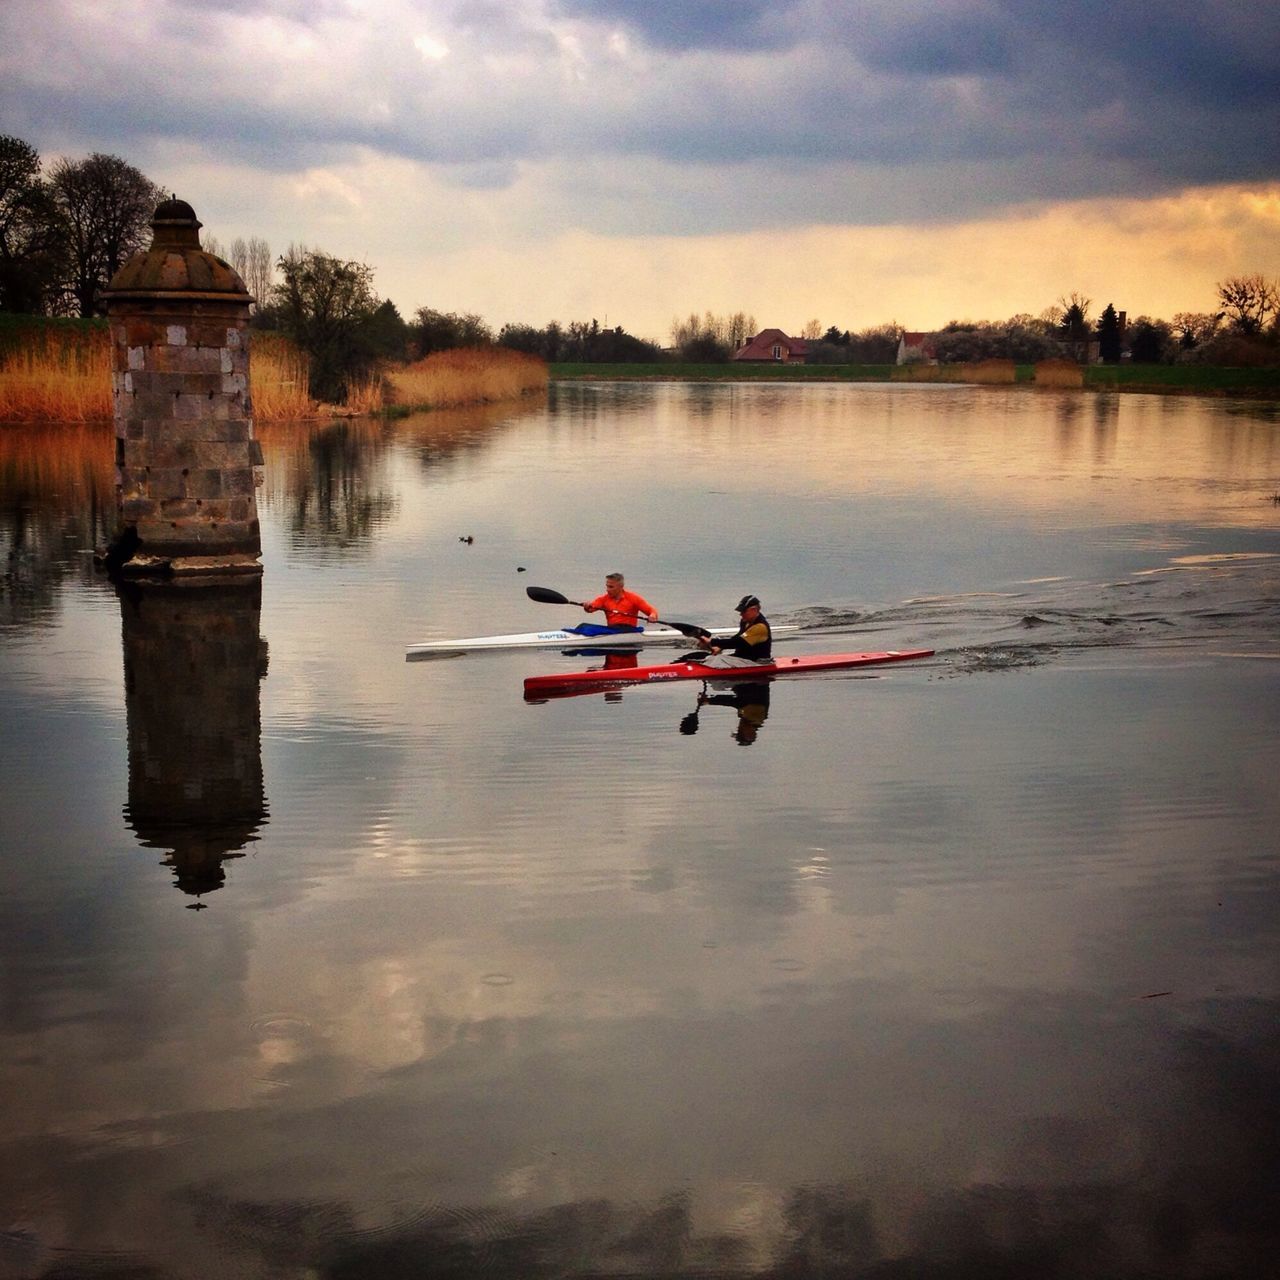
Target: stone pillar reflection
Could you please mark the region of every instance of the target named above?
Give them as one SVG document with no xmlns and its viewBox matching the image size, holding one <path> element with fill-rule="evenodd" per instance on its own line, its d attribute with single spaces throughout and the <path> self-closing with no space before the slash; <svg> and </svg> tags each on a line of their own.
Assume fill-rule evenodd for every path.
<svg viewBox="0 0 1280 1280">
<path fill-rule="evenodd" d="M 176 887 L 197 897 L 223 886 L 223 860 L 239 856 L 267 821 L 260 741 L 260 682 L 267 670 L 267 647 L 260 635 L 261 578 L 254 577 L 196 584 L 140 581 L 120 585 L 128 741 L 128 800 L 123 816 L 143 847 L 166 850 L 164 864 L 174 869 Z"/>
</svg>

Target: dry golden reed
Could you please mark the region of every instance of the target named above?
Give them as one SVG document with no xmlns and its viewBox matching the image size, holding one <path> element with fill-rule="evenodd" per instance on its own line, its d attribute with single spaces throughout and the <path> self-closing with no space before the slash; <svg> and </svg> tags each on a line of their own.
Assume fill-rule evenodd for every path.
<svg viewBox="0 0 1280 1280">
<path fill-rule="evenodd" d="M 941 365 L 933 365 L 922 362 L 912 362 L 907 364 L 893 368 L 890 372 L 891 379 L 895 381 L 924 382 L 956 381 L 955 366 Z"/>
<path fill-rule="evenodd" d="M 1013 384 L 1016 380 L 1016 367 L 1012 359 L 992 358 L 964 364 L 960 369 L 959 380 L 969 383 L 986 384 Z"/>
<path fill-rule="evenodd" d="M 533 392 L 545 390 L 550 379 L 546 363 L 534 356 L 499 347 L 462 348 L 435 353 L 407 367 L 391 370 L 385 375 L 395 405 L 411 408 L 444 408 L 512 400 Z"/>
<path fill-rule="evenodd" d="M 382 373 L 377 373 L 364 380 L 351 382 L 348 387 L 347 398 L 341 412 L 348 416 L 375 415 L 381 413 L 385 405 L 384 379 Z"/>
<path fill-rule="evenodd" d="M 1076 362 L 1063 359 L 1049 359 L 1038 362 L 1034 368 L 1034 383 L 1039 386 L 1060 387 L 1082 387 L 1084 383 L 1084 368 Z"/>
<path fill-rule="evenodd" d="M 109 421 L 112 417 L 110 335 L 104 326 L 32 326 L 25 328 L 12 347 L 0 354 L 0 422 L 72 422 Z M 253 333 L 251 340 L 251 391 L 255 418 L 263 422 L 305 416 L 316 410 L 307 393 L 308 369 L 306 357 L 287 339 L 271 333 Z"/>
<path fill-rule="evenodd" d="M 0 421 L 23 422 L 82 422 L 112 418 L 110 339 L 105 327 L 32 327 L 24 331 L 15 345 L 0 354 Z"/>
<path fill-rule="evenodd" d="M 255 330 L 250 338 L 250 388 L 255 422 L 272 422 L 305 417 L 314 414 L 316 406 L 308 394 L 309 364 L 306 355 L 284 336 Z"/>
<path fill-rule="evenodd" d="M 1016 382 L 1016 367 L 1012 359 L 992 358 L 979 361 L 950 363 L 931 365 L 916 362 L 896 368 L 891 373 L 891 379 L 898 381 L 923 382 L 942 382 L 980 384 L 1011 384 Z"/>
</svg>

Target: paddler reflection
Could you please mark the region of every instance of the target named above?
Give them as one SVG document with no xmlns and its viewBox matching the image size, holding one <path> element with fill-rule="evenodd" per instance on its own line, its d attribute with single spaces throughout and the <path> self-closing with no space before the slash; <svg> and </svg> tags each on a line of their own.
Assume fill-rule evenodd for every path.
<svg viewBox="0 0 1280 1280">
<path fill-rule="evenodd" d="M 761 727 L 768 717 L 770 702 L 771 682 L 766 679 L 735 684 L 728 693 L 709 694 L 704 687 L 697 700 L 697 709 L 684 717 L 679 726 L 680 734 L 691 735 L 698 731 L 700 711 L 705 706 L 722 706 L 734 708 L 738 713 L 738 722 L 730 734 L 740 745 L 748 746 L 754 743 Z"/>
</svg>

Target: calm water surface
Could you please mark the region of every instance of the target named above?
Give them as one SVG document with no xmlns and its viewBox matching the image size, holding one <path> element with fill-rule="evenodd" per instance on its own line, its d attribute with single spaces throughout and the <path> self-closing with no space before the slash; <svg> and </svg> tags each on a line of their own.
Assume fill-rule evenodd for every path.
<svg viewBox="0 0 1280 1280">
<path fill-rule="evenodd" d="M 267 429 L 262 591 L 113 590 L 86 554 L 113 525 L 110 429 L 0 427 L 0 845 L 0 1277 L 817 1276 L 1219 1277 L 1275 1274 L 1280 1116 L 1280 734 L 1280 424 L 1267 409 L 1206 401 L 934 387 L 569 385 L 522 411 Z M 528 601 L 529 583 L 584 598 L 616 567 L 668 617 L 721 625 L 747 590 L 802 631 L 789 653 L 930 646 L 921 664 L 777 682 L 765 704 L 699 703 L 691 683 L 525 703 L 523 676 L 600 661 L 536 651 L 406 663 L 409 642 L 568 624 L 581 614 Z"/>
</svg>

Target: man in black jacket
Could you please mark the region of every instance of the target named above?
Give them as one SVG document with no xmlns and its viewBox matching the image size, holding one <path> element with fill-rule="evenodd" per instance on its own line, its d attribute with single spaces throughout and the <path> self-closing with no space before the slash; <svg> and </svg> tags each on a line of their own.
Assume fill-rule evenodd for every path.
<svg viewBox="0 0 1280 1280">
<path fill-rule="evenodd" d="M 753 595 L 745 595 L 735 607 L 740 616 L 739 630 L 734 636 L 719 640 L 706 637 L 698 639 L 700 646 L 709 650 L 709 655 L 699 661 L 707 667 L 728 669 L 753 666 L 771 661 L 771 627 L 761 611 L 759 598 Z"/>
</svg>

